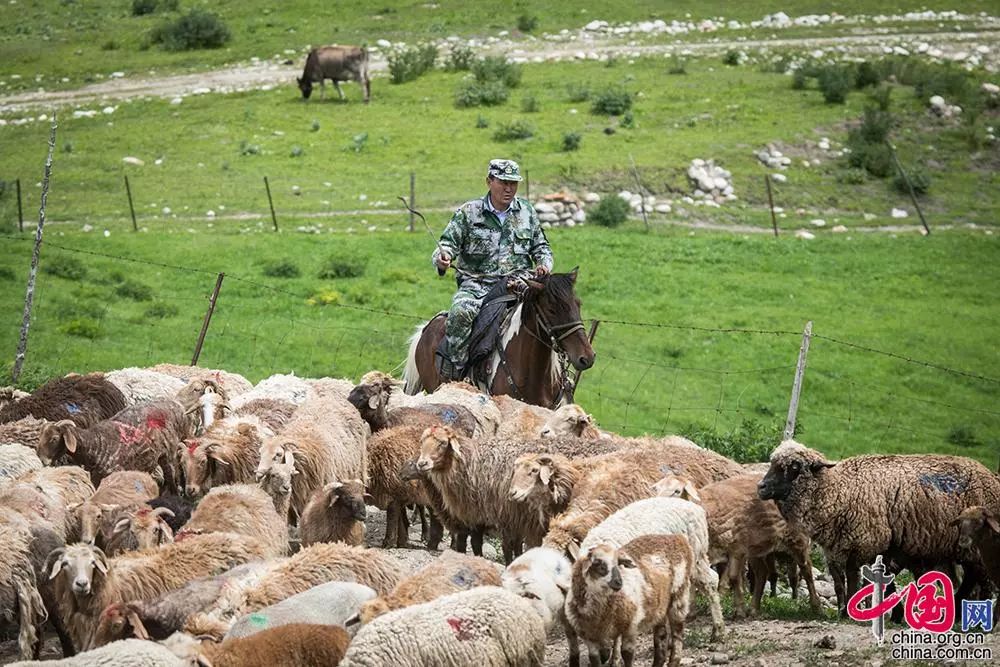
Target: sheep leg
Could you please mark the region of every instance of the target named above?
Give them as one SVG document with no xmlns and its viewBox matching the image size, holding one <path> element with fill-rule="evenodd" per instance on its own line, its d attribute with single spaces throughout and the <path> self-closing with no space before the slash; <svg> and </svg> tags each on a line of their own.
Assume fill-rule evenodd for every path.
<svg viewBox="0 0 1000 667">
<path fill-rule="evenodd" d="M 477 527 L 470 530 L 471 545 L 473 554 L 482 557 L 483 553 L 483 546 L 485 531 L 485 527 Z"/>
<path fill-rule="evenodd" d="M 427 532 L 426 545 L 428 550 L 435 551 L 439 549 L 440 543 L 443 538 L 444 527 L 433 512 L 428 512 L 429 527 Z"/>
<path fill-rule="evenodd" d="M 677 591 L 671 598 L 667 613 L 667 619 L 670 634 L 669 657 L 669 667 L 679 667 L 683 648 L 683 634 L 685 626 L 685 620 L 687 616 L 690 604 L 690 587 L 687 583 L 681 591 Z"/>
<path fill-rule="evenodd" d="M 810 606 L 813 613 L 819 614 L 821 610 L 821 603 L 815 587 L 811 563 L 809 557 L 808 549 L 798 553 L 789 566 L 789 576 L 791 584 L 792 571 L 796 569 L 795 584 L 793 591 L 797 589 L 798 581 L 798 573 L 801 573 L 805 581 L 808 590 Z"/>
<path fill-rule="evenodd" d="M 788 561 L 788 575 L 787 573 L 788 582 L 792 592 L 792 599 L 797 599 L 800 578 L 805 578 L 804 570 L 808 569 L 810 577 L 812 568 L 811 563 L 807 557 L 804 563 L 800 565 L 793 559 Z"/>
<path fill-rule="evenodd" d="M 668 639 L 668 631 L 666 622 L 653 627 L 653 667 L 662 667 L 665 665 Z M 623 650 L 623 661 L 624 659 L 624 648 Z"/>
<path fill-rule="evenodd" d="M 846 608 L 847 600 L 845 580 L 843 568 L 839 564 L 828 558 L 828 569 L 832 579 L 834 586 L 838 609 L 839 618 L 847 618 Z"/>
<path fill-rule="evenodd" d="M 580 663 L 580 657 L 579 640 L 575 630 L 565 617 L 563 613 L 559 615 L 563 616 L 562 623 L 567 640 L 569 649 L 569 667 L 579 667 Z"/>
<path fill-rule="evenodd" d="M 621 654 L 624 667 L 632 667 L 634 663 L 635 645 L 635 637 L 630 635 L 623 635 L 621 638 Z M 654 655 L 655 657 L 655 653 L 656 631 L 654 631 Z M 656 662 L 654 657 L 654 667 L 658 667 Z"/>
<path fill-rule="evenodd" d="M 695 564 L 695 572 L 699 585 L 703 592 L 709 599 L 709 605 L 713 627 L 711 637 L 712 641 L 720 641 L 724 630 L 722 611 L 718 592 L 719 576 L 711 567 L 706 557 L 702 559 Z"/>
<path fill-rule="evenodd" d="M 770 597 L 776 597 L 777 593 L 778 567 L 775 555 L 773 553 L 767 555 L 766 559 L 768 579 L 768 583 L 770 587 Z M 795 592 L 793 587 L 792 595 L 795 596 Z"/>
<path fill-rule="evenodd" d="M 398 519 L 399 523 L 396 536 L 396 548 L 409 548 L 409 543 L 408 539 L 409 535 L 409 523 L 406 511 L 405 505 L 400 505 L 400 510 L 398 514 Z"/>
<path fill-rule="evenodd" d="M 467 550 L 467 546 L 469 535 L 468 531 L 462 530 L 452 532 L 451 539 L 451 550 L 464 554 Z"/>
<path fill-rule="evenodd" d="M 768 579 L 768 574 L 773 571 L 773 560 L 769 563 L 764 559 L 752 559 L 751 566 L 755 572 L 755 576 L 759 583 L 755 583 L 752 595 L 751 606 L 751 613 L 756 616 L 760 614 L 760 605 L 766 584 L 764 580 Z"/>
<path fill-rule="evenodd" d="M 393 548 L 397 542 L 399 526 L 399 517 L 400 507 L 398 502 L 394 500 L 388 504 L 386 511 L 385 532 L 385 536 L 382 544 L 382 548 Z"/>
<path fill-rule="evenodd" d="M 426 543 L 429 537 L 429 532 L 430 528 L 427 517 L 422 506 L 416 504 L 415 509 L 415 513 L 419 516 L 421 527 L 421 541 Z"/>
<path fill-rule="evenodd" d="M 502 551 L 505 565 L 509 565 L 513 561 L 515 548 L 520 542 L 519 538 L 504 536 L 502 539 Z"/>
</svg>

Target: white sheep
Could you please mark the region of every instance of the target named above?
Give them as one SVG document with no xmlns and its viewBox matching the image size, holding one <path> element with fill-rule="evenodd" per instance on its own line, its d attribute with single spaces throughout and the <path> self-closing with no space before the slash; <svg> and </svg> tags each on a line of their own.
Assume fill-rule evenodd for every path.
<svg viewBox="0 0 1000 667">
<path fill-rule="evenodd" d="M 27 667 L 31 666 L 58 667 L 184 667 L 184 663 L 165 647 L 153 642 L 136 639 L 128 639 L 93 650 L 81 653 L 73 657 L 54 661 L 29 661 L 12 663 L 7 667 Z"/>
<path fill-rule="evenodd" d="M 0 484 L 14 479 L 30 471 L 42 468 L 42 463 L 33 448 L 19 444 L 0 444 Z"/>
<path fill-rule="evenodd" d="M 236 638 L 248 636 L 264 630 L 293 623 L 301 623 L 335 625 L 343 625 L 357 614 L 362 604 L 375 598 L 377 594 L 375 590 L 367 586 L 352 582 L 334 581 L 324 584 L 318 585 L 275 604 L 243 616 L 237 620 L 227 632 L 225 638 Z"/>
<path fill-rule="evenodd" d="M 341 663 L 341 667 L 374 667 L 380 665 L 392 665 L 396 667 L 422 667 L 426 665 L 474 665 L 478 667 L 541 667 L 545 651 L 545 632 L 542 620 L 527 600 L 499 587 L 479 587 L 474 589 L 442 597 L 430 602 L 392 611 L 377 618 L 361 629 L 355 637 Z"/>
<path fill-rule="evenodd" d="M 502 587 L 527 600 L 541 617 L 547 634 L 558 620 L 566 635 L 570 654 L 569 664 L 575 666 L 579 664 L 579 647 L 575 629 L 569 624 L 565 614 L 565 599 L 572 583 L 572 564 L 563 553 L 555 549 L 543 546 L 530 549 L 514 560 L 506 569 L 502 575 Z"/>
<path fill-rule="evenodd" d="M 121 391 L 128 405 L 133 405 L 144 402 L 175 397 L 180 390 L 184 388 L 186 382 L 182 379 L 153 370 L 131 367 L 106 373 L 105 378 Z"/>
<path fill-rule="evenodd" d="M 301 405 L 317 397 L 317 392 L 307 381 L 294 375 L 276 374 L 262 380 L 251 390 L 230 399 L 230 406 L 234 411 L 253 400 L 262 398 L 279 399 L 287 401 L 297 405 Z"/>
<path fill-rule="evenodd" d="M 619 548 L 639 536 L 650 535 L 678 534 L 686 536 L 694 554 L 694 567 L 691 579 L 708 598 L 713 625 L 713 639 L 720 639 L 723 631 L 723 620 L 718 591 L 719 578 L 709 561 L 709 533 L 706 513 L 702 507 L 690 501 L 674 497 L 655 497 L 631 503 L 613 514 L 590 530 L 580 547 L 578 558 L 582 558 L 598 543 L 607 543 Z"/>
</svg>

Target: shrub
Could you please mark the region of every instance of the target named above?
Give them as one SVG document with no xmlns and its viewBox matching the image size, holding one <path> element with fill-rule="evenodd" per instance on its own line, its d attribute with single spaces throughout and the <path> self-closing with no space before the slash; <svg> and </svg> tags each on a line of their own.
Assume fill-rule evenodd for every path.
<svg viewBox="0 0 1000 667">
<path fill-rule="evenodd" d="M 628 217 L 631 211 L 629 204 L 620 197 L 616 195 L 610 195 L 602 198 L 595 207 L 588 211 L 587 215 L 588 221 L 603 226 L 611 228 L 616 227 L 623 223 Z"/>
<path fill-rule="evenodd" d="M 730 49 L 732 50 L 727 51 L 723 58 L 723 63 L 729 66 L 736 66 L 740 64 L 740 53 L 736 50 Z"/>
<path fill-rule="evenodd" d="M 477 115 L 476 128 L 479 129 L 485 129 L 489 127 L 489 122 L 486 118 L 481 115 Z"/>
<path fill-rule="evenodd" d="M 160 302 L 156 302 L 146 309 L 144 313 L 145 317 L 152 319 L 163 319 L 177 315 L 179 311 L 178 307 L 172 304 Z"/>
<path fill-rule="evenodd" d="M 818 77 L 818 84 L 826 102 L 832 104 L 836 103 L 840 104 L 845 102 L 848 92 L 851 88 L 852 80 L 851 72 L 845 67 L 841 66 L 828 66 L 821 70 Z"/>
<path fill-rule="evenodd" d="M 456 45 L 451 48 L 447 61 L 445 64 L 445 68 L 450 71 L 468 71 L 475 59 L 475 52 L 471 47 Z"/>
<path fill-rule="evenodd" d="M 582 139 L 582 134 L 575 132 L 570 132 L 563 134 L 562 143 L 562 150 L 566 152 L 574 151 L 578 150 Z"/>
<path fill-rule="evenodd" d="M 920 195 L 925 195 L 929 190 L 931 183 L 931 178 L 921 167 L 915 167 L 907 173 L 915 194 Z M 900 193 L 909 195 L 909 188 L 903 176 L 897 172 L 892 183 L 895 190 Z"/>
<path fill-rule="evenodd" d="M 313 293 L 306 301 L 307 305 L 314 306 L 318 306 L 335 305 L 341 302 L 342 296 L 338 291 L 328 288 L 321 288 Z"/>
<path fill-rule="evenodd" d="M 296 158 L 300 157 L 304 154 L 304 150 L 299 146 L 295 145 L 297 146 L 293 146 L 290 152 L 290 157 Z"/>
<path fill-rule="evenodd" d="M 872 90 L 869 95 L 870 99 L 874 102 L 878 109 L 882 111 L 888 111 L 891 105 L 891 101 L 892 87 L 887 84 L 882 84 Z"/>
<path fill-rule="evenodd" d="M 152 14 L 158 12 L 177 11 L 179 4 L 179 0 L 132 0 L 132 14 L 135 16 L 140 16 Z"/>
<path fill-rule="evenodd" d="M 91 339 L 97 339 L 100 335 L 100 322 L 96 320 L 88 318 L 77 318 L 64 323 L 59 327 L 59 331 L 64 334 Z"/>
<path fill-rule="evenodd" d="M 947 66 L 929 64 L 917 71 L 913 84 L 916 96 L 925 104 L 935 95 L 940 95 L 950 102 L 966 106 L 965 101 L 972 88 L 968 75 L 963 71 Z"/>
<path fill-rule="evenodd" d="M 0 199 L 3 199 L 7 193 L 9 189 L 10 185 L 6 180 L 0 178 Z"/>
<path fill-rule="evenodd" d="M 524 121 L 517 120 L 509 123 L 501 123 L 493 135 L 493 139 L 498 142 L 507 141 L 522 140 L 527 139 L 533 136 L 533 128 Z"/>
<path fill-rule="evenodd" d="M 848 156 L 848 164 L 852 167 L 861 168 L 877 178 L 885 178 L 893 172 L 894 166 L 890 149 L 884 144 L 875 144 L 867 143 L 853 139 L 849 136 L 847 144 L 851 151 Z"/>
<path fill-rule="evenodd" d="M 779 442 L 782 438 L 783 424 L 777 423 L 766 425 L 753 419 L 745 418 L 739 426 L 728 432 L 720 432 L 713 428 L 692 424 L 679 429 L 680 434 L 703 446 L 740 463 L 751 463 L 768 461 L 775 442 Z M 796 423 L 796 434 L 800 431 L 799 423 Z"/>
<path fill-rule="evenodd" d="M 153 294 L 152 288 L 144 284 L 127 279 L 125 279 L 115 287 L 115 293 L 119 296 L 137 301 L 151 301 Z"/>
<path fill-rule="evenodd" d="M 668 68 L 668 74 L 675 75 L 683 75 L 687 74 L 687 60 L 681 56 L 675 55 L 671 57 L 670 64 Z"/>
<path fill-rule="evenodd" d="M 230 40 L 231 34 L 227 26 L 216 14 L 200 9 L 193 9 L 189 13 L 174 20 L 162 24 L 153 30 L 152 43 L 161 44 L 166 51 L 181 51 L 208 48 L 219 48 Z"/>
<path fill-rule="evenodd" d="M 806 88 L 808 83 L 808 76 L 804 69 L 799 68 L 794 71 L 792 77 L 792 88 L 796 90 L 802 90 Z"/>
<path fill-rule="evenodd" d="M 569 102 L 576 103 L 587 101 L 590 99 L 590 88 L 584 84 L 571 83 L 567 85 L 567 98 Z"/>
<path fill-rule="evenodd" d="M 879 110 L 872 107 L 867 107 L 864 112 L 862 122 L 857 131 L 864 142 L 869 143 L 879 143 L 883 142 L 888 138 L 892 125 L 893 120 L 891 114 Z"/>
<path fill-rule="evenodd" d="M 535 113 L 540 110 L 540 106 L 536 98 L 532 95 L 528 95 L 522 99 L 521 108 L 523 113 Z"/>
<path fill-rule="evenodd" d="M 358 153 L 363 152 L 367 145 L 368 137 L 368 132 L 363 132 L 352 137 L 351 144 L 347 146 L 345 150 L 349 150 Z"/>
<path fill-rule="evenodd" d="M 297 265 L 287 259 L 284 259 L 279 261 L 266 264 L 263 269 L 263 275 L 270 277 L 281 278 L 294 278 L 300 276 L 300 271 Z"/>
<path fill-rule="evenodd" d="M 391 83 L 400 84 L 415 80 L 429 70 L 433 69 L 438 54 L 437 47 L 432 44 L 424 44 L 395 51 L 387 55 L 387 60 Z"/>
<path fill-rule="evenodd" d="M 595 114 L 610 115 L 619 116 L 632 107 L 632 96 L 626 90 L 619 88 L 611 87 L 596 96 L 592 104 L 591 112 Z"/>
<path fill-rule="evenodd" d="M 517 26 L 518 30 L 524 33 L 530 33 L 536 29 L 538 21 L 537 17 L 525 14 L 521 14 L 517 19 Z"/>
<path fill-rule="evenodd" d="M 498 81 L 510 88 L 515 88 L 520 84 L 522 72 L 520 65 L 509 62 L 505 56 L 488 56 L 478 60 L 472 64 L 471 70 L 477 82 L 481 84 Z"/>
<path fill-rule="evenodd" d="M 53 263 L 44 263 L 42 266 L 42 271 L 47 274 L 70 280 L 79 281 L 86 277 L 86 268 L 81 261 L 71 256 L 67 256 Z"/>
<path fill-rule="evenodd" d="M 492 81 L 484 83 L 469 81 L 456 91 L 455 106 L 459 108 L 465 108 L 479 106 L 497 106 L 505 103 L 510 95 L 507 88 L 502 81 Z"/>
<path fill-rule="evenodd" d="M 0 267 L 0 280 L 8 281 L 12 281 L 16 280 L 16 276 L 14 272 L 11 268 L 7 267 Z"/>
<path fill-rule="evenodd" d="M 983 444 L 970 427 L 963 425 L 953 426 L 949 431 L 947 438 L 947 442 L 956 446 L 971 447 L 979 446 Z"/>
<path fill-rule="evenodd" d="M 239 148 L 241 156 L 257 155 L 261 153 L 261 149 L 259 145 L 250 143 L 245 140 L 240 142 L 240 148 Z"/>
<path fill-rule="evenodd" d="M 318 272 L 317 277 L 325 280 L 329 279 L 361 277 L 365 271 L 365 263 L 361 260 L 343 256 L 331 256 L 324 263 Z"/>
<path fill-rule="evenodd" d="M 855 76 L 855 88 L 860 89 L 879 84 L 881 80 L 878 70 L 868 61 L 863 61 L 857 65 Z"/>
<path fill-rule="evenodd" d="M 864 184 L 867 180 L 867 172 L 862 168 L 853 167 L 843 170 L 837 175 L 836 180 L 840 183 L 850 185 L 859 185 Z"/>
<path fill-rule="evenodd" d="M 627 129 L 631 129 L 635 127 L 634 116 L 631 111 L 626 111 L 623 115 L 620 124 L 621 127 Z"/>
</svg>

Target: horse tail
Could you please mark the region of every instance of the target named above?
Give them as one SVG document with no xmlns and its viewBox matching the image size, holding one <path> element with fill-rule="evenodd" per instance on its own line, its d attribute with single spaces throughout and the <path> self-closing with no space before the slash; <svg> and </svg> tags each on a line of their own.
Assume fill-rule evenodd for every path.
<svg viewBox="0 0 1000 667">
<path fill-rule="evenodd" d="M 414 333 L 410 338 L 408 342 L 408 351 L 403 372 L 404 390 L 407 395 L 414 395 L 421 390 L 421 384 L 418 367 L 416 361 L 416 353 L 422 334 L 427 322 L 419 324 Z"/>
</svg>

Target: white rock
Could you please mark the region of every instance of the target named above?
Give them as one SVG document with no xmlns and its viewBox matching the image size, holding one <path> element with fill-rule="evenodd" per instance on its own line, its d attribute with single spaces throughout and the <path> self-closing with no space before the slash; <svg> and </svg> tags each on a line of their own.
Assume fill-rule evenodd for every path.
<svg viewBox="0 0 1000 667">
<path fill-rule="evenodd" d="M 624 200 L 627 201 L 631 200 L 631 199 L 633 195 L 630 191 L 625 190 L 618 192 L 618 196 Z"/>
<path fill-rule="evenodd" d="M 113 72 L 109 75 L 110 77 L 111 78 L 122 78 L 125 76 L 124 72 L 118 71 L 114 72 Z"/>
<path fill-rule="evenodd" d="M 728 181 L 724 178 L 718 177 L 713 180 L 714 189 L 723 190 L 729 185 Z"/>
<path fill-rule="evenodd" d="M 783 174 L 779 173 L 771 174 L 771 178 L 776 182 L 783 183 L 787 181 L 787 177 Z"/>
<path fill-rule="evenodd" d="M 596 203 L 601 200 L 601 196 L 597 193 L 589 192 L 584 195 L 584 201 L 587 203 Z"/>
<path fill-rule="evenodd" d="M 891 217 L 898 219 L 907 218 L 909 214 L 906 210 L 903 209 L 893 208 L 891 212 Z"/>
<path fill-rule="evenodd" d="M 208 210 L 206 213 L 206 217 L 211 218 L 215 218 L 216 214 L 214 210 Z"/>
<path fill-rule="evenodd" d="M 847 227 L 843 225 L 837 225 L 832 228 L 831 229 L 832 232 L 837 233 L 844 233 L 848 231 Z"/>
<path fill-rule="evenodd" d="M 1000 94 L 1000 86 L 988 82 L 984 82 L 981 87 L 983 91 L 991 95 L 996 95 Z"/>
<path fill-rule="evenodd" d="M 105 238 L 110 237 L 111 233 L 109 230 L 105 229 L 103 232 L 103 235 Z"/>
<path fill-rule="evenodd" d="M 814 226 L 815 227 L 824 227 L 826 224 L 825 220 L 821 219 L 814 219 L 810 221 L 810 224 Z"/>
<path fill-rule="evenodd" d="M 114 113 L 115 109 L 115 107 L 109 106 L 102 108 L 102 112 L 106 115 L 108 115 Z M 44 120 L 44 118 L 40 117 L 41 120 Z"/>
<path fill-rule="evenodd" d="M 939 95 L 935 95 L 930 98 L 929 103 L 933 108 L 938 109 L 942 109 L 947 105 L 943 97 Z"/>
<path fill-rule="evenodd" d="M 654 210 L 659 213 L 665 214 L 670 213 L 672 209 L 670 204 L 662 203 L 656 205 Z"/>
<path fill-rule="evenodd" d="M 171 211 L 170 207 L 164 206 L 161 211 L 163 215 L 170 215 L 172 211 Z"/>
<path fill-rule="evenodd" d="M 138 158 L 130 156 L 128 156 L 121 159 L 124 163 L 137 166 L 144 166 L 144 161 Z"/>
<path fill-rule="evenodd" d="M 81 229 L 83 232 L 88 233 L 92 231 L 94 229 L 92 225 L 88 224 L 84 224 Z"/>
<path fill-rule="evenodd" d="M 864 220 L 869 222 L 874 220 L 878 217 L 874 214 L 868 213 L 864 213 L 863 216 Z"/>
<path fill-rule="evenodd" d="M 586 213 L 583 209 L 579 209 L 573 214 L 572 219 L 575 223 L 582 223 L 586 221 Z"/>
<path fill-rule="evenodd" d="M 540 215 L 543 213 L 551 213 L 555 211 L 552 205 L 546 202 L 540 202 L 536 204 L 535 203 L 534 207 L 537 213 Z"/>
<path fill-rule="evenodd" d="M 180 97 L 175 97 L 171 99 L 170 104 L 173 105 L 180 105 L 183 101 L 184 100 Z"/>
<path fill-rule="evenodd" d="M 815 239 L 815 235 L 813 233 L 806 230 L 797 230 L 794 237 L 802 239 L 809 240 Z"/>
</svg>

